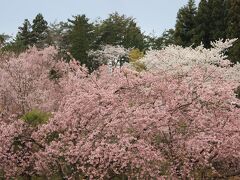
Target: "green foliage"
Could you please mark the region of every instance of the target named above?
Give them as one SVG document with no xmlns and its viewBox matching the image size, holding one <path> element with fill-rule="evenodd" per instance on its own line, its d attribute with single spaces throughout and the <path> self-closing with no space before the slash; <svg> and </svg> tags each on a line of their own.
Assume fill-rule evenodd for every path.
<svg viewBox="0 0 240 180">
<path fill-rule="evenodd" d="M 221 0 L 201 0 L 199 4 L 198 9 L 196 9 L 194 0 L 189 0 L 188 4 L 179 10 L 177 17 L 177 21 L 175 26 L 174 39 L 174 43 L 178 45 L 184 46 L 188 46 L 192 45 L 196 46 L 202 43 L 206 49 L 211 47 L 211 42 L 216 40 L 230 38 L 228 39 L 236 38 L 240 38 L 240 18 L 239 14 L 240 10 L 240 0 L 229 0 L 225 1 Z M 240 40 L 237 40 L 234 45 L 230 49 L 228 53 L 229 58 L 233 63 L 240 62 Z M 161 49 L 164 43 L 160 36 L 155 42 L 157 49 Z"/>
<path fill-rule="evenodd" d="M 134 67 L 136 71 L 140 72 L 141 71 L 146 70 L 146 68 L 145 64 L 139 61 L 139 59 L 141 59 L 144 55 L 145 54 L 138 49 L 132 49 L 129 53 L 129 60 L 130 64 Z"/>
<path fill-rule="evenodd" d="M 195 0 L 188 0 L 188 3 L 178 11 L 175 29 L 170 29 L 166 31 L 160 36 L 147 36 L 142 33 L 134 18 L 121 15 L 116 12 L 109 15 L 107 19 L 94 23 L 90 23 L 88 18 L 84 15 L 77 15 L 67 22 L 54 23 L 49 26 L 42 14 L 37 14 L 32 23 L 25 19 L 16 36 L 12 42 L 6 42 L 5 36 L 0 35 L 0 47 L 2 51 L 11 51 L 17 54 L 24 51 L 30 46 L 36 45 L 39 49 L 49 45 L 58 47 L 60 56 L 69 61 L 70 57 L 67 52 L 70 52 L 72 56 L 79 61 L 81 65 L 85 64 L 88 69 L 91 72 L 98 68 L 99 64 L 90 57 L 88 55 L 89 50 L 97 50 L 103 45 L 120 45 L 126 48 L 134 48 L 144 52 L 149 49 L 161 49 L 171 44 L 177 44 L 185 47 L 193 45 L 196 46 L 202 43 L 207 48 L 211 47 L 210 42 L 220 39 L 233 38 L 240 38 L 240 0 L 201 0 L 197 8 L 195 4 Z M 233 63 L 240 62 L 240 40 L 238 40 L 230 50 L 228 54 Z"/>
<path fill-rule="evenodd" d="M 238 38 L 238 40 L 237 40 L 232 48 L 230 48 L 229 52 L 229 56 L 232 61 L 232 62 L 237 63 L 235 62 L 240 62 L 240 24 L 240 18 L 239 14 L 240 10 L 240 0 L 228 0 L 227 3 L 228 14 L 227 17 L 227 26 L 228 24 L 227 31 L 227 37 L 230 38 Z"/>
<path fill-rule="evenodd" d="M 24 51 L 29 47 L 34 46 L 34 45 L 40 48 L 42 48 L 46 46 L 46 44 L 49 44 L 48 39 L 48 25 L 47 21 L 45 21 L 42 15 L 43 14 L 38 14 L 33 21 L 33 22 L 32 26 L 28 19 L 25 19 L 23 25 L 18 28 L 19 30 L 14 40 L 4 47 L 5 52 L 6 51 L 10 51 L 15 53 L 18 54 Z"/>
<path fill-rule="evenodd" d="M 229 49 L 228 53 L 229 59 L 234 63 L 238 63 L 236 62 L 240 63 L 240 39 L 239 38 L 230 49 Z M 240 38 L 239 36 L 238 39 L 239 37 Z"/>
<path fill-rule="evenodd" d="M 31 38 L 32 43 L 31 41 L 31 43 L 40 47 L 43 47 L 48 37 L 48 24 L 46 20 L 45 22 L 43 15 L 39 13 L 38 15 L 37 13 L 37 15 L 33 21 L 32 27 Z"/>
<path fill-rule="evenodd" d="M 175 41 L 175 30 L 173 29 L 168 29 L 170 30 L 165 30 L 160 37 L 154 36 L 147 36 L 147 42 L 149 47 L 154 50 L 159 50 L 164 48 L 170 45 L 175 44 L 176 44 Z"/>
<path fill-rule="evenodd" d="M 124 15 L 120 15 L 116 12 L 114 13 L 109 15 L 109 17 L 100 24 L 99 24 L 97 28 L 98 36 L 97 43 L 103 45 L 109 44 L 112 45 L 121 45 L 126 48 L 137 48 L 141 50 L 145 48 L 144 40 L 144 36 L 141 31 L 141 30 L 137 25 L 135 21 L 132 17 L 127 17 Z"/>
<path fill-rule="evenodd" d="M 23 25 L 19 27 L 19 30 L 14 40 L 6 43 L 6 40 L 10 38 L 9 36 L 5 36 L 3 39 L 3 48 L 2 46 L 1 51 L 6 52 L 13 52 L 18 55 L 19 54 L 24 51 L 30 46 L 31 42 L 31 25 L 27 18 L 26 20 L 25 18 Z"/>
<path fill-rule="evenodd" d="M 239 14 L 240 10 L 240 0 L 228 0 L 227 3 L 227 18 L 226 16 L 227 22 L 227 26 L 228 24 L 227 31 L 227 35 L 229 38 L 233 38 L 240 37 L 240 18 Z"/>
<path fill-rule="evenodd" d="M 197 46 L 198 45 L 202 43 L 203 43 L 204 47 L 209 48 L 210 46 L 211 39 L 210 36 L 209 28 L 211 23 L 211 18 L 210 20 L 211 14 L 211 10 L 208 4 L 208 1 L 206 0 L 201 0 L 199 4 L 198 10 L 197 13 L 195 20 L 196 24 L 196 26 L 194 30 L 194 38 L 193 36 L 194 42 Z"/>
<path fill-rule="evenodd" d="M 25 47 L 27 48 L 28 46 L 32 45 L 32 39 L 31 35 L 32 37 L 31 30 L 31 25 L 28 19 L 25 19 L 23 25 L 19 27 L 19 32 L 17 34 L 16 39 L 15 43 L 16 41 L 16 44 L 21 44 Z"/>
<path fill-rule="evenodd" d="M 146 65 L 142 62 L 136 61 L 137 62 L 133 62 L 132 64 L 136 71 L 140 72 L 143 71 L 147 70 L 147 69 Z"/>
<path fill-rule="evenodd" d="M 198 10 L 196 17 L 196 27 L 194 31 L 194 41 L 196 45 L 198 45 L 203 42 L 204 47 L 208 48 L 212 47 L 211 46 L 210 42 L 221 38 L 225 38 L 226 36 L 226 31 L 225 33 L 226 27 L 226 5 L 224 1 L 220 0 L 208 0 L 210 1 L 205 0 L 201 0 L 199 5 Z"/>
<path fill-rule="evenodd" d="M 34 127 L 35 127 L 42 124 L 47 123 L 47 122 L 49 119 L 51 115 L 50 113 L 45 112 L 35 109 L 29 112 L 22 116 L 24 117 L 20 118 L 25 122 Z"/>
<path fill-rule="evenodd" d="M 130 62 L 134 62 L 140 59 L 144 56 L 144 53 L 142 52 L 138 49 L 132 49 L 129 53 L 129 60 Z"/>
<path fill-rule="evenodd" d="M 209 4 L 211 11 L 211 16 L 210 33 L 211 39 L 216 40 L 220 39 L 221 38 L 225 39 L 226 37 L 226 27 L 227 29 L 226 22 L 226 15 L 227 11 L 226 6 L 226 1 L 220 0 L 209 0 Z"/>
<path fill-rule="evenodd" d="M 193 0 L 189 0 L 188 4 L 180 9 L 177 15 L 177 19 L 175 27 L 175 31 L 174 35 L 176 44 L 184 46 L 184 47 L 192 45 L 193 41 L 194 30 L 195 26 L 195 16 L 197 11 L 196 10 L 195 1 Z"/>
<path fill-rule="evenodd" d="M 164 31 L 161 37 L 157 39 L 157 45 L 159 40 L 159 45 L 160 43 L 161 41 L 161 47 L 160 49 L 170 45 L 172 44 L 176 44 L 175 42 L 174 35 L 175 31 L 174 29 L 171 29 Z"/>
<path fill-rule="evenodd" d="M 12 52 L 16 54 L 17 55 L 18 55 L 23 52 L 27 49 L 27 46 L 25 46 L 23 41 L 14 41 L 16 42 L 11 42 L 5 45 L 2 49 L 2 51 L 7 52 Z"/>
<path fill-rule="evenodd" d="M 88 57 L 88 51 L 92 48 L 95 37 L 94 30 L 94 26 L 85 15 L 79 15 L 72 17 L 75 19 L 71 20 L 68 20 L 70 24 L 70 28 L 68 36 L 69 47 L 69 51 L 73 57 L 79 61 L 81 65 L 85 64 L 88 69 L 92 70 L 93 64 L 92 66 L 92 62 Z"/>
</svg>

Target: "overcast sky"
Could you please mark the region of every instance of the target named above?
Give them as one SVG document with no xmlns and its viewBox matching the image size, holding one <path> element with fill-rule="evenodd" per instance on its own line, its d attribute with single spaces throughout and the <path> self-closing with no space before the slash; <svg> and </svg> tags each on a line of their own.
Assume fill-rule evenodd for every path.
<svg viewBox="0 0 240 180">
<path fill-rule="evenodd" d="M 0 33 L 4 33 L 8 34 L 13 35 L 18 31 L 18 27 L 23 23 L 24 19 L 28 19 L 31 21 L 38 13 L 42 13 L 45 18 L 48 22 L 61 21 L 65 21 L 73 15 L 84 14 L 93 21 L 99 17 L 102 19 L 106 18 L 109 14 L 116 11 L 122 14 L 134 17 L 141 28 L 146 34 L 152 33 L 154 31 L 156 35 L 160 34 L 166 29 L 173 28 L 176 20 L 176 15 L 179 8 L 186 4 L 188 0 L 0 0 Z M 199 0 L 195 1 L 199 3 Z"/>
</svg>

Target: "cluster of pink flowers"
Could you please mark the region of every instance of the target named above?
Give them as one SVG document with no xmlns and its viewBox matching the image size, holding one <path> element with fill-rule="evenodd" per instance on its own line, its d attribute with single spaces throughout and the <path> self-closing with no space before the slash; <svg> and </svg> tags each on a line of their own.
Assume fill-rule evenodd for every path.
<svg viewBox="0 0 240 180">
<path fill-rule="evenodd" d="M 99 70 L 89 74 L 84 67 L 79 67 L 75 61 L 68 63 L 58 60 L 54 48 L 48 48 L 41 51 L 34 49 L 21 55 L 17 58 L 10 58 L 0 68 L 0 106 L 3 113 L 0 119 L 0 176 L 6 178 L 24 176 L 58 177 L 73 179 L 109 179 L 113 178 L 148 179 L 181 178 L 225 177 L 240 176 L 240 108 L 236 107 L 240 100 L 236 98 L 234 91 L 239 84 L 235 78 L 229 78 L 223 73 L 221 68 L 232 68 L 232 66 L 225 67 L 202 64 L 195 65 L 181 73 L 173 73 L 172 69 L 161 69 L 138 72 L 128 67 L 116 68 L 111 74 L 107 66 L 102 66 Z M 51 112 L 51 116 L 47 123 L 32 126 L 21 119 L 21 115 L 36 108 L 47 112 Z M 219 62 L 224 58 L 219 56 Z"/>
<path fill-rule="evenodd" d="M 37 48 L 33 48 L 21 54 L 17 58 L 13 55 L 5 59 L 1 59 L 0 72 L 1 76 L 0 77 L 0 111 L 2 115 L 21 115 L 35 108 L 50 112 L 58 109 L 59 101 L 61 99 L 63 91 L 62 90 L 62 86 L 63 79 L 66 79 L 73 66 L 77 66 L 72 62 L 68 64 L 62 60 L 57 58 L 57 53 L 56 48 L 50 47 L 43 50 L 38 50 Z"/>
</svg>

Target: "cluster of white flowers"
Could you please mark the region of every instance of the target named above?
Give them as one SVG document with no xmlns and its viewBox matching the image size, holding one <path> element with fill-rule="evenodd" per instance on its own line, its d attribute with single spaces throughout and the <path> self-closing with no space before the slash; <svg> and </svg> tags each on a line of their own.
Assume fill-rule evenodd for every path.
<svg viewBox="0 0 240 180">
<path fill-rule="evenodd" d="M 240 64 L 232 65 L 225 55 L 226 49 L 232 46 L 233 42 L 237 39 L 233 39 L 231 40 L 226 40 L 224 41 L 220 40 L 212 43 L 212 48 L 208 49 L 205 48 L 201 45 L 195 48 L 190 47 L 184 48 L 180 46 L 173 45 L 169 46 L 164 49 L 160 50 L 152 50 L 148 52 L 140 61 L 145 64 L 147 69 L 150 71 L 160 71 L 158 70 L 164 71 L 171 72 L 175 74 L 183 74 L 187 73 L 195 67 L 204 67 L 208 68 L 209 66 L 213 68 L 218 68 L 218 70 L 225 74 L 226 78 L 234 80 L 240 83 Z"/>
<path fill-rule="evenodd" d="M 93 59 L 93 60 L 98 62 L 100 65 L 105 64 L 107 64 L 110 68 L 114 68 L 120 66 L 125 60 L 128 56 L 129 50 L 121 46 L 120 46 L 104 45 L 106 46 L 101 46 L 103 47 L 99 50 L 95 51 L 89 51 L 88 55 L 94 58 Z"/>
</svg>

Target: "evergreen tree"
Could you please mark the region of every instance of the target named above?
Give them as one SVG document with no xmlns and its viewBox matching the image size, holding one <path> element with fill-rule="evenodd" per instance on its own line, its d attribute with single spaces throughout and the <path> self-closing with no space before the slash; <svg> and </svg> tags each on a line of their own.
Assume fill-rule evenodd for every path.
<svg viewBox="0 0 240 180">
<path fill-rule="evenodd" d="M 98 39 L 97 43 L 100 44 L 104 45 L 108 44 L 113 45 L 121 45 L 126 48 L 137 48 L 141 50 L 145 48 L 144 40 L 144 36 L 141 31 L 141 30 L 137 25 L 134 19 L 130 17 L 126 17 L 125 15 L 120 15 L 117 13 L 112 13 L 114 14 L 110 14 L 108 18 L 103 21 L 98 27 Z"/>
<path fill-rule="evenodd" d="M 94 31 L 94 25 L 91 23 L 89 23 L 89 19 L 84 15 L 77 15 L 79 16 L 74 16 L 74 20 L 68 20 L 70 24 L 70 28 L 68 36 L 69 47 L 69 51 L 75 59 L 77 59 L 80 63 L 81 64 L 85 64 L 91 72 L 94 68 L 92 62 L 88 57 L 88 51 L 92 48 L 94 41 L 95 36 Z"/>
<path fill-rule="evenodd" d="M 179 11 L 177 15 L 177 19 L 175 27 L 175 32 L 174 36 L 176 44 L 184 46 L 184 47 L 192 45 L 193 34 L 193 30 L 195 27 L 195 20 L 196 10 L 195 1 L 193 0 L 189 0 L 187 5 L 181 8 Z"/>
<path fill-rule="evenodd" d="M 47 42 L 48 34 L 48 30 L 47 21 L 45 21 L 42 15 L 43 14 L 38 14 L 33 21 L 33 22 L 32 26 L 28 19 L 25 19 L 23 24 L 20 28 L 19 26 L 19 30 L 14 41 L 8 44 L 8 45 L 6 48 L 7 50 L 12 51 L 16 53 L 19 53 L 23 51 L 29 47 L 34 45 L 38 47 L 44 47 L 47 43 L 50 44 Z"/>
<path fill-rule="evenodd" d="M 48 24 L 46 20 L 45 21 L 43 15 L 39 13 L 38 15 L 37 13 L 37 15 L 33 21 L 32 28 L 31 36 L 32 40 L 32 44 L 34 44 L 41 47 L 45 45 L 48 37 Z"/>
<path fill-rule="evenodd" d="M 19 29 L 19 30 L 16 36 L 16 44 L 22 44 L 22 46 L 24 46 L 26 48 L 32 44 L 31 39 L 31 25 L 28 19 L 25 19 L 23 25 L 17 29 Z"/>
<path fill-rule="evenodd" d="M 22 52 L 28 48 L 28 47 L 32 45 L 31 34 L 31 25 L 28 19 L 25 19 L 23 25 L 18 28 L 19 30 L 15 38 L 4 46 L 3 50 L 6 51 L 14 52 L 14 53 L 18 54 Z"/>
<path fill-rule="evenodd" d="M 225 39 L 226 37 L 226 15 L 227 11 L 226 6 L 226 1 L 224 0 L 210 0 L 208 1 L 209 7 L 210 10 L 211 8 L 211 17 L 210 15 L 211 20 L 210 29 L 210 36 L 212 40 Z"/>
<path fill-rule="evenodd" d="M 227 26 L 228 24 L 227 31 L 227 37 L 230 38 L 238 38 L 233 47 L 230 49 L 229 54 L 230 59 L 235 63 L 238 62 L 240 62 L 240 0 L 228 0 L 227 5 L 228 10 L 227 17 Z"/>
<path fill-rule="evenodd" d="M 201 0 L 199 4 L 199 5 L 197 13 L 195 20 L 196 26 L 194 30 L 194 42 L 197 46 L 198 45 L 202 43 L 204 44 L 204 47 L 208 48 L 211 46 L 210 43 L 212 39 L 211 40 L 210 30 L 210 26 L 212 22 L 211 21 L 211 10 L 208 3 L 208 0 Z"/>
<path fill-rule="evenodd" d="M 227 17 L 227 23 L 228 27 L 227 30 L 227 34 L 229 38 L 233 38 L 240 37 L 240 0 L 228 0 L 227 3 L 228 12 Z"/>
<path fill-rule="evenodd" d="M 226 16 L 227 12 L 226 5 L 226 1 L 224 0 L 201 0 L 198 9 L 196 17 L 196 27 L 194 31 L 194 41 L 197 46 L 201 43 L 207 48 L 211 48 L 211 41 L 214 41 L 220 39 L 225 39 L 226 37 L 226 27 L 227 29 L 226 20 Z"/>
</svg>

